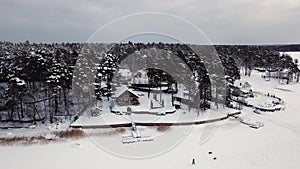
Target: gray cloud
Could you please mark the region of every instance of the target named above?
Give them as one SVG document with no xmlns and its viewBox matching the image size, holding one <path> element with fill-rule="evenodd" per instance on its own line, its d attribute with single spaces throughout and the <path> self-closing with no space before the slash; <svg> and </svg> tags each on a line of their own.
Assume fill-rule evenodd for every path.
<svg viewBox="0 0 300 169">
<path fill-rule="evenodd" d="M 2 0 L 0 7 L 0 40 L 15 41 L 15 42 L 28 40 L 38 42 L 60 42 L 77 41 L 84 42 L 100 27 L 114 19 L 136 12 L 147 12 L 152 11 L 169 13 L 187 19 L 199 27 L 209 38 L 213 43 L 232 44 L 293 43 L 299 43 L 300 27 L 299 17 L 300 15 L 300 2 L 297 0 L 234 0 L 167 0 L 163 1 L 159 0 L 145 1 L 134 0 L 130 1 L 114 0 L 90 0 L 86 1 L 78 0 L 67 0 L 63 1 L 57 0 Z M 134 29 L 136 26 L 151 24 L 166 30 L 170 31 L 170 34 L 185 30 L 181 25 L 159 23 L 161 20 L 145 20 L 135 24 L 127 25 L 127 28 L 121 27 L 119 29 Z M 188 31 L 185 36 L 192 36 Z M 109 41 L 104 38 L 99 41 Z"/>
</svg>

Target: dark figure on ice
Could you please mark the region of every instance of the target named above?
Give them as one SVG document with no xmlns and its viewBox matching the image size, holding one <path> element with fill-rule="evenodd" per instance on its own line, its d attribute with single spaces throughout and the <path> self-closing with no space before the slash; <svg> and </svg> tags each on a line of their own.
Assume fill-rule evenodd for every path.
<svg viewBox="0 0 300 169">
<path fill-rule="evenodd" d="M 192 161 L 192 165 L 195 165 L 195 159 L 193 157 Z"/>
</svg>

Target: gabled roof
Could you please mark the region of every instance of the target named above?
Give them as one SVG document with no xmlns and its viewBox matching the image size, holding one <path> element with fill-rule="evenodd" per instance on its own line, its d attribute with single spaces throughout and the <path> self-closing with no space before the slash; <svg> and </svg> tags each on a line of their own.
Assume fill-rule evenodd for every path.
<svg viewBox="0 0 300 169">
<path fill-rule="evenodd" d="M 135 92 L 133 90 L 129 89 L 125 86 L 122 86 L 116 90 L 115 93 L 115 97 L 119 97 L 120 96 L 125 92 L 127 91 L 138 97 L 140 96 Z"/>
</svg>

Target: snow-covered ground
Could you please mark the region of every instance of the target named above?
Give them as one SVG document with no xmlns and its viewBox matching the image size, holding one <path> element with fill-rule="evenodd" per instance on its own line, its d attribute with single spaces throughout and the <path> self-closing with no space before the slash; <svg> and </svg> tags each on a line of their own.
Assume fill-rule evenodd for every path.
<svg viewBox="0 0 300 169">
<path fill-rule="evenodd" d="M 223 117 L 227 116 L 227 114 L 238 112 L 237 110 L 231 109 L 220 109 L 219 111 L 213 110 L 208 110 L 204 112 L 199 111 L 199 116 L 194 108 L 191 111 L 177 110 L 176 113 L 164 115 L 159 115 L 143 114 L 121 115 L 117 115 L 113 113 L 106 113 L 96 117 L 81 116 L 76 122 L 72 124 L 73 127 L 78 126 L 86 126 L 84 127 L 93 126 L 124 124 L 131 123 L 131 121 L 133 121 L 137 123 L 178 123 L 191 122 L 207 120 Z"/>
<path fill-rule="evenodd" d="M 60 123 L 56 124 L 47 124 L 38 126 L 34 125 L 32 125 L 27 128 L 16 128 L 0 129 L 0 138 L 5 138 L 24 137 L 30 137 L 43 136 L 47 138 L 54 136 L 52 132 L 59 131 L 64 131 L 68 129 L 69 128 L 69 124 L 67 123 Z"/>
<path fill-rule="evenodd" d="M 242 80 L 247 81 L 251 84 L 253 89 L 258 92 L 274 94 L 284 100 L 286 107 L 284 111 L 279 111 L 272 113 L 267 113 L 259 115 L 254 113 L 252 108 L 244 108 L 242 118 L 264 122 L 264 127 L 256 130 L 248 127 L 233 119 L 222 121 L 217 123 L 217 130 L 215 131 L 216 124 L 202 125 L 190 127 L 173 126 L 168 130 L 164 132 L 160 132 L 161 136 L 152 142 L 129 144 L 124 145 L 120 140 L 122 136 L 121 134 L 109 135 L 104 135 L 90 134 L 90 137 L 62 143 L 57 143 L 44 145 L 14 146 L 0 147 L 0 163 L 2 168 L 18 169 L 19 168 L 27 169 L 41 168 L 48 169 L 73 168 L 124 168 L 137 169 L 158 168 L 170 169 L 203 168 L 238 169 L 243 168 L 256 169 L 260 168 L 263 169 L 267 168 L 278 169 L 286 168 L 293 169 L 298 169 L 300 165 L 300 106 L 298 98 L 300 97 L 300 84 L 283 85 L 276 80 L 265 81 L 258 72 L 253 72 L 252 77 L 242 77 Z M 87 133 L 102 133 L 110 129 L 87 129 Z M 120 157 L 122 154 L 127 156 L 142 157 L 149 154 L 151 157 L 140 159 L 136 159 Z M 196 165 L 192 166 L 191 164 L 193 157 L 196 161 Z M 157 155 L 154 153 L 164 152 L 168 151 Z M 174 142 L 177 139 L 182 142 Z M 141 131 L 148 129 L 140 128 Z M 159 133 L 153 129 L 152 132 Z M 209 154 L 210 150 L 213 154 Z M 216 156 L 216 160 L 212 159 Z"/>
</svg>

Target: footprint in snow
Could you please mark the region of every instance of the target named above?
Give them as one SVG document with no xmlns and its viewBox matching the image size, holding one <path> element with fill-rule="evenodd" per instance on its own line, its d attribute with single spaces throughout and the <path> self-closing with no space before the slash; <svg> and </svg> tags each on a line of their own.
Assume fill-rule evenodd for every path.
<svg viewBox="0 0 300 169">
<path fill-rule="evenodd" d="M 74 149 L 75 148 L 78 148 L 82 146 L 80 145 L 82 144 L 77 143 L 73 144 Z"/>
</svg>

